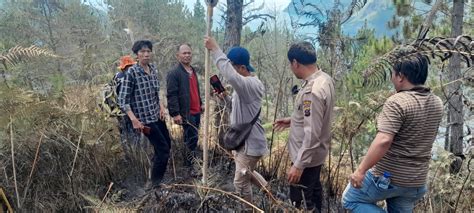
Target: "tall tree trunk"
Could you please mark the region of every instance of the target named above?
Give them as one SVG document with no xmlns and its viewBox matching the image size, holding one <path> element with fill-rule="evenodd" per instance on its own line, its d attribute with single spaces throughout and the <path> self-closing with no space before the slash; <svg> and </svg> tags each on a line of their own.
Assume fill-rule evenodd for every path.
<svg viewBox="0 0 474 213">
<path fill-rule="evenodd" d="M 241 38 L 242 24 L 243 2 L 243 0 L 227 0 L 227 6 L 225 26 L 225 30 L 223 50 L 225 52 L 231 47 L 240 45 Z"/>
<path fill-rule="evenodd" d="M 463 93 L 461 85 L 462 85 L 461 81 L 457 81 L 449 85 L 447 89 L 449 98 L 448 103 L 448 109 L 449 117 L 448 115 L 449 139 L 449 151 L 458 156 L 462 155 L 463 129 L 463 108 L 462 95 Z M 453 3 L 451 36 L 456 37 L 462 34 L 463 28 L 463 22 L 464 0 L 454 0 Z M 458 54 L 454 54 L 452 58 L 450 58 L 448 68 L 447 77 L 449 82 L 462 78 L 460 57 Z"/>
</svg>

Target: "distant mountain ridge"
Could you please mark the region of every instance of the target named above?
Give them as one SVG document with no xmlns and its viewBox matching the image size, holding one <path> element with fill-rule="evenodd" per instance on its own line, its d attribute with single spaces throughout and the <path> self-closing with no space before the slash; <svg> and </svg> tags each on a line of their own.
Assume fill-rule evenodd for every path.
<svg viewBox="0 0 474 213">
<path fill-rule="evenodd" d="M 396 9 L 392 1 L 393 0 L 368 0 L 364 7 L 355 13 L 342 27 L 343 33 L 352 36 L 356 35 L 359 29 L 361 29 L 367 21 L 367 26 L 374 29 L 376 37 L 390 36 L 394 35 L 399 29 L 390 29 L 387 24 L 395 14 Z M 324 10 L 330 10 L 333 6 L 333 1 L 321 0 L 306 0 L 303 2 L 313 4 L 319 7 Z M 292 0 L 285 11 L 292 17 L 297 16 L 294 6 L 299 4 L 300 0 Z M 352 0 L 342 0 L 340 1 L 344 8 L 348 8 Z M 303 17 L 299 21 L 311 20 L 310 19 Z M 321 17 L 323 20 L 327 17 Z"/>
<path fill-rule="evenodd" d="M 375 29 L 375 37 L 391 36 L 395 34 L 399 29 L 390 29 L 387 24 L 392 18 L 395 14 L 396 9 L 391 0 L 368 0 L 367 4 L 359 11 L 352 16 L 343 26 L 343 33 L 351 35 L 356 35 L 358 30 L 363 27 L 366 21 L 369 28 Z"/>
</svg>

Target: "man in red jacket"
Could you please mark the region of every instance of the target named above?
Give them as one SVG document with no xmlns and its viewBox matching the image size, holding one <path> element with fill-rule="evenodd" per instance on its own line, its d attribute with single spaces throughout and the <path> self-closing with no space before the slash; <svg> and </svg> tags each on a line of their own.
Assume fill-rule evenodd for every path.
<svg viewBox="0 0 474 213">
<path fill-rule="evenodd" d="M 199 132 L 200 120 L 203 105 L 200 96 L 199 83 L 195 68 L 191 67 L 192 57 L 192 50 L 189 44 L 184 43 L 178 46 L 176 55 L 178 62 L 176 66 L 168 73 L 167 80 L 167 96 L 169 113 L 175 123 L 183 126 L 184 136 L 184 142 L 187 149 L 184 154 L 185 156 L 185 166 L 192 167 L 192 163 L 196 156 Z"/>
</svg>

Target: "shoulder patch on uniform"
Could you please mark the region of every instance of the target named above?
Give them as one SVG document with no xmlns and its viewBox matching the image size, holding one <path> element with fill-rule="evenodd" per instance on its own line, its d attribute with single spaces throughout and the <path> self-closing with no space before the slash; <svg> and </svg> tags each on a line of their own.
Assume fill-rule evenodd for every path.
<svg viewBox="0 0 474 213">
<path fill-rule="evenodd" d="M 311 110 L 311 101 L 309 100 L 305 100 L 303 101 L 303 105 L 304 115 L 306 116 L 310 116 Z"/>
</svg>

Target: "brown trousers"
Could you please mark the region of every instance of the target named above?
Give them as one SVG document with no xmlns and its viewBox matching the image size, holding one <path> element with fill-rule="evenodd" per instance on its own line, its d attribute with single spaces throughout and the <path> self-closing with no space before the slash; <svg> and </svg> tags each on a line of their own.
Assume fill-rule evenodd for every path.
<svg viewBox="0 0 474 213">
<path fill-rule="evenodd" d="M 246 201 L 252 202 L 252 197 L 253 197 L 251 185 L 252 183 L 260 188 L 266 187 L 267 182 L 259 173 L 254 170 L 258 161 L 260 160 L 261 156 L 251 156 L 241 153 L 235 152 L 234 157 L 236 166 L 234 180 L 234 185 L 236 192 L 240 194 Z"/>
</svg>

